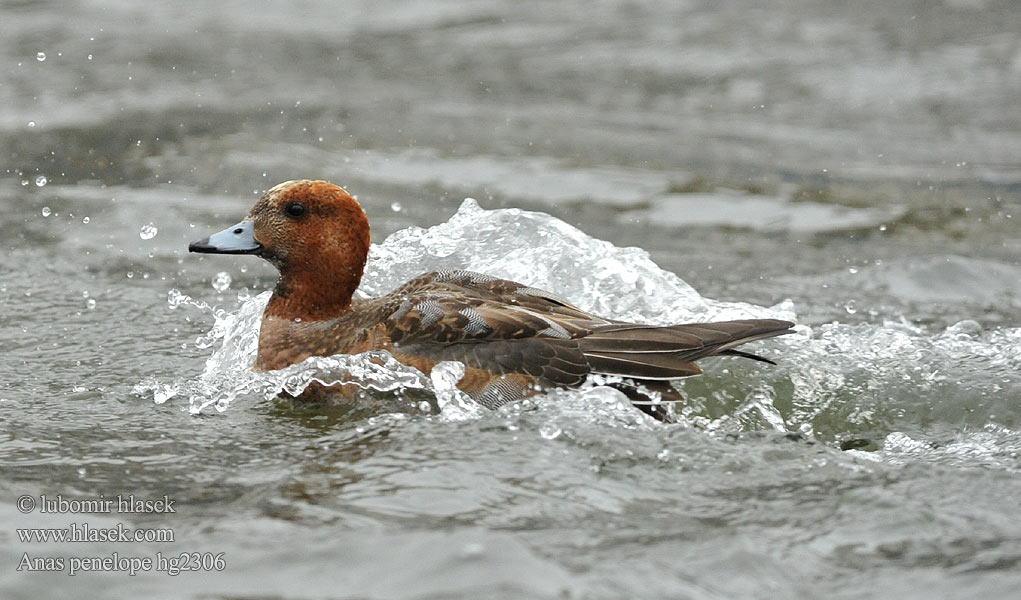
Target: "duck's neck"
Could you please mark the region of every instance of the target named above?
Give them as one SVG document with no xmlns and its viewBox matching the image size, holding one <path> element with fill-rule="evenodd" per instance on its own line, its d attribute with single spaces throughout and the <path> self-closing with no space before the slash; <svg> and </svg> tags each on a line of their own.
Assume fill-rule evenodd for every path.
<svg viewBox="0 0 1021 600">
<path fill-rule="evenodd" d="M 333 271 L 326 273 L 307 271 L 296 277 L 281 277 L 265 310 L 264 316 L 288 320 L 319 321 L 334 319 L 350 312 L 353 295 L 359 284 L 361 276 L 361 267 L 344 272 Z"/>
</svg>

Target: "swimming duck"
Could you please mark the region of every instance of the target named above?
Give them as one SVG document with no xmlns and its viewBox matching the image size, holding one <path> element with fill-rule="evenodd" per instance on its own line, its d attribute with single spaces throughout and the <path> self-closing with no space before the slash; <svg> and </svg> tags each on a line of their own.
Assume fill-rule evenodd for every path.
<svg viewBox="0 0 1021 600">
<path fill-rule="evenodd" d="M 269 261 L 281 274 L 263 314 L 255 369 L 276 370 L 312 357 L 386 350 L 396 359 L 427 374 L 441 361 L 460 361 L 466 368 L 458 387 L 478 403 L 491 409 L 550 388 L 579 386 L 591 373 L 623 377 L 613 385 L 626 394 L 638 408 L 661 419 L 669 414 L 661 403 L 684 399 L 668 381 L 702 373 L 695 360 L 714 355 L 734 355 L 775 364 L 763 357 L 733 349 L 740 344 L 792 332 L 793 322 L 765 319 L 655 326 L 616 321 L 585 312 L 557 295 L 534 287 L 469 271 L 441 271 L 422 274 L 380 298 L 355 299 L 371 242 L 368 220 L 360 204 L 343 188 L 325 181 L 299 180 L 281 183 L 265 193 L 242 222 L 189 245 L 190 252 L 228 254 L 255 254 Z"/>
</svg>

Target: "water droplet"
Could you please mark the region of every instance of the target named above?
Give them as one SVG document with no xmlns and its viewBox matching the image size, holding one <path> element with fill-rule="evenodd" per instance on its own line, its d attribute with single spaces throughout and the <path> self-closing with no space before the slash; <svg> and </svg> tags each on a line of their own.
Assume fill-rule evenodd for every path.
<svg viewBox="0 0 1021 600">
<path fill-rule="evenodd" d="M 219 272 L 213 277 L 211 282 L 212 286 L 216 291 L 221 293 L 228 289 L 232 280 L 231 276 L 225 272 Z"/>
<path fill-rule="evenodd" d="M 89 224 L 90 222 L 90 217 L 86 216 L 84 218 L 83 216 L 82 223 L 85 224 Z"/>
<path fill-rule="evenodd" d="M 132 271 L 128 271 L 126 274 L 126 277 L 130 279 L 134 277 L 134 273 Z"/>
<path fill-rule="evenodd" d="M 168 304 L 170 309 L 175 309 L 179 306 L 188 302 L 191 299 L 174 287 L 168 293 Z"/>
<path fill-rule="evenodd" d="M 24 180 L 21 180 L 21 185 L 24 186 L 28 186 L 30 182 L 30 181 L 26 179 L 22 179 Z"/>
<path fill-rule="evenodd" d="M 45 206 L 41 208 L 41 213 L 43 217 L 49 217 L 52 213 L 51 207 Z"/>
<path fill-rule="evenodd" d="M 45 186 L 48 182 L 47 178 L 45 176 L 41 175 L 35 178 L 35 184 L 37 187 L 41 187 Z"/>
<path fill-rule="evenodd" d="M 850 267 L 847 271 L 851 274 L 857 274 L 858 272 L 858 268 L 854 267 Z"/>
<path fill-rule="evenodd" d="M 154 238 L 158 232 L 158 228 L 151 222 L 142 227 L 139 234 L 140 238 L 144 240 L 148 240 Z"/>
<path fill-rule="evenodd" d="M 562 429 L 554 423 L 547 423 L 540 427 L 540 434 L 544 439 L 553 440 L 559 437 L 562 433 Z"/>
<path fill-rule="evenodd" d="M 394 212 L 401 212 L 403 208 L 401 203 L 399 202 L 392 202 L 390 206 L 391 210 Z"/>
<path fill-rule="evenodd" d="M 238 291 L 237 296 L 239 302 L 247 302 L 251 297 L 249 289 L 247 287 L 243 287 Z"/>
<path fill-rule="evenodd" d="M 95 299 L 91 298 L 87 299 L 86 304 L 87 309 L 91 310 L 95 309 L 96 305 L 97 304 Z"/>
<path fill-rule="evenodd" d="M 93 59 L 93 55 L 92 54 L 88 54 L 87 56 L 87 60 L 91 60 Z"/>
<path fill-rule="evenodd" d="M 36 122 L 34 121 L 29 121 L 27 125 L 29 128 L 33 128 L 36 126 Z"/>
<path fill-rule="evenodd" d="M 854 314 L 857 312 L 857 308 L 856 304 L 853 300 L 845 304 L 844 308 L 848 314 Z"/>
<path fill-rule="evenodd" d="M 39 51 L 41 52 L 37 52 L 36 59 L 40 62 L 45 61 L 46 57 L 46 53 Z"/>
</svg>

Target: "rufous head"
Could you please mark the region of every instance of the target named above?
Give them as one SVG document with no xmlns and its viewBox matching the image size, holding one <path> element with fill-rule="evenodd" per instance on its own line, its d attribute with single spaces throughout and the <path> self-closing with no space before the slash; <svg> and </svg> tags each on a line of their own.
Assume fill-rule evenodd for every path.
<svg viewBox="0 0 1021 600">
<path fill-rule="evenodd" d="M 277 268 L 281 276 L 267 310 L 267 315 L 318 320 L 339 316 L 349 310 L 351 298 L 360 281 L 370 245 L 370 232 L 367 217 L 358 202 L 344 189 L 326 181 L 296 180 L 282 183 L 268 190 L 253 207 L 247 218 L 236 225 L 189 245 L 191 252 L 233 254 L 255 254 L 267 260 Z"/>
</svg>

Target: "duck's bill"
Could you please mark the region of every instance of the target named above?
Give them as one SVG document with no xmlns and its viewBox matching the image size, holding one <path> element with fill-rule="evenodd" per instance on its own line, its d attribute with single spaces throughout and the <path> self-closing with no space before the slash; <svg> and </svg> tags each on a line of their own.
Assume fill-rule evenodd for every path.
<svg viewBox="0 0 1021 600">
<path fill-rule="evenodd" d="M 238 224 L 189 245 L 189 252 L 206 253 L 237 254 L 253 254 L 261 251 L 262 245 L 254 238 L 254 221 L 246 219 Z"/>
</svg>

